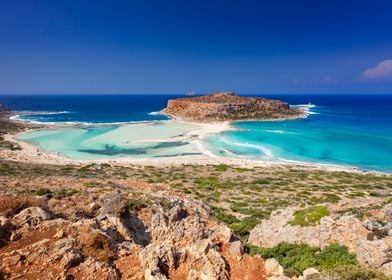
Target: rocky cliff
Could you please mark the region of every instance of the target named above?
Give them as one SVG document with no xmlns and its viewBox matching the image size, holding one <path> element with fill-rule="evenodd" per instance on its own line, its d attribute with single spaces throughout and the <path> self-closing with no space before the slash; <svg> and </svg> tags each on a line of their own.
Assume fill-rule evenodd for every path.
<svg viewBox="0 0 392 280">
<path fill-rule="evenodd" d="M 243 97 L 239 96 L 233 92 L 217 92 L 212 94 L 204 96 L 173 99 L 169 100 L 167 106 L 162 112 L 172 117 L 190 121 L 196 121 L 200 122 L 205 121 L 242 120 L 249 119 L 276 119 L 295 118 L 305 115 L 302 110 L 290 108 L 289 104 L 285 102 L 263 98 L 247 97 Z"/>
</svg>

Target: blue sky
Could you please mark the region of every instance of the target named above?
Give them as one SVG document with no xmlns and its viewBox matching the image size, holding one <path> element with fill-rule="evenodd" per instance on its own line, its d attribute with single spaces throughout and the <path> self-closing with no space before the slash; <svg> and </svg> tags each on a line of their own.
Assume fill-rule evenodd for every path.
<svg viewBox="0 0 392 280">
<path fill-rule="evenodd" d="M 191 92 L 204 93 L 219 90 L 231 90 L 242 93 L 392 93 L 392 1 L 388 0 L 304 0 L 236 1 L 172 0 L 158 1 L 140 0 L 136 1 L 100 0 L 89 1 L 83 0 L 0 0 L 0 94 L 156 93 L 180 93 Z"/>
</svg>

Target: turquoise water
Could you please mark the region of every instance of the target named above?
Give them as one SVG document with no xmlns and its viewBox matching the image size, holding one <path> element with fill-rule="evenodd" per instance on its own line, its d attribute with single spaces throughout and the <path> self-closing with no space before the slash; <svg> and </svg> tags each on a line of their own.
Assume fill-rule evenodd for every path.
<svg viewBox="0 0 392 280">
<path fill-rule="evenodd" d="M 18 140 L 23 140 L 38 146 L 46 151 L 58 153 L 73 159 L 89 160 L 100 159 L 111 159 L 128 157 L 139 158 L 152 158 L 182 156 L 197 156 L 201 155 L 200 151 L 191 143 L 185 140 L 166 140 L 172 137 L 183 135 L 185 133 L 198 128 L 198 126 L 194 125 L 175 124 L 170 122 L 157 122 L 145 124 L 136 124 L 109 126 L 97 126 L 73 128 L 64 128 L 36 131 L 25 133 L 18 136 Z M 160 143 L 159 138 L 166 139 Z"/>
<path fill-rule="evenodd" d="M 386 126 L 375 124 L 371 126 L 357 125 L 357 122 L 368 122 L 368 118 L 354 117 L 352 112 L 337 112 L 333 110 L 316 106 L 310 110 L 314 112 L 306 118 L 294 120 L 265 122 L 242 122 L 234 124 L 238 130 L 209 136 L 206 145 L 214 154 L 222 156 L 279 161 L 299 161 L 317 163 L 342 165 L 364 169 L 391 172 L 392 168 L 392 133 L 390 123 Z"/>
<path fill-rule="evenodd" d="M 278 95 L 265 97 L 283 100 L 293 104 L 315 104 L 307 107 L 313 113 L 306 118 L 287 121 L 263 122 L 241 122 L 234 124 L 237 130 L 209 136 L 202 143 L 205 148 L 216 155 L 222 156 L 277 161 L 298 161 L 341 165 L 388 172 L 392 172 L 392 95 Z M 39 146 L 46 150 L 60 153 L 74 159 L 111 159 L 121 157 L 149 158 L 158 157 L 171 157 L 183 155 L 199 156 L 201 153 L 191 139 L 176 141 L 160 141 L 155 138 L 168 138 L 181 135 L 196 128 L 191 126 L 168 125 L 163 121 L 158 121 L 166 118 L 155 113 L 166 106 L 167 99 L 175 97 L 171 95 L 106 96 L 0 96 L 0 102 L 16 111 L 30 111 L 29 115 L 22 112 L 18 118 L 34 122 L 90 124 L 90 126 L 66 128 L 47 131 L 33 132 L 19 137 L 24 140 Z M 148 126 L 124 126 L 117 123 L 139 122 L 142 121 L 155 121 Z M 101 127 L 98 123 L 107 124 Z"/>
</svg>

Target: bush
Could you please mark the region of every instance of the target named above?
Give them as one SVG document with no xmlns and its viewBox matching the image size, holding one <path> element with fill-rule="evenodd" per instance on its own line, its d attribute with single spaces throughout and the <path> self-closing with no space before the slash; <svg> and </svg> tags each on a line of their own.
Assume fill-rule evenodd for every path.
<svg viewBox="0 0 392 280">
<path fill-rule="evenodd" d="M 319 224 L 321 218 L 330 215 L 330 212 L 326 206 L 312 206 L 305 209 L 295 211 L 293 220 L 288 223 L 291 225 L 298 225 L 302 227 L 309 226 L 313 226 Z"/>
<path fill-rule="evenodd" d="M 137 211 L 148 206 L 148 205 L 152 204 L 151 201 L 145 200 L 147 199 L 140 198 L 136 198 L 128 201 L 128 209 L 131 211 Z"/>
<path fill-rule="evenodd" d="M 50 190 L 46 188 L 41 188 L 37 190 L 36 189 L 35 194 L 39 196 L 43 196 L 43 195 L 51 193 L 51 190 Z"/>
<path fill-rule="evenodd" d="M 235 233 L 241 236 L 245 236 L 249 235 L 250 231 L 260 222 L 259 219 L 258 219 L 254 217 L 247 217 L 238 222 L 234 222 L 236 223 L 229 224 L 229 226 L 233 231 Z"/>
<path fill-rule="evenodd" d="M 376 270 L 357 265 L 340 265 L 342 266 L 337 266 L 326 273 L 330 275 L 330 276 L 343 280 L 356 280 L 360 279 L 367 280 L 389 280 L 390 278 L 385 275 L 381 272 Z"/>
<path fill-rule="evenodd" d="M 224 213 L 224 210 L 223 210 L 219 208 L 214 208 L 213 210 L 215 218 L 219 221 L 224 223 L 228 225 L 239 222 L 239 220 L 234 216 L 233 215 Z"/>
<path fill-rule="evenodd" d="M 358 263 L 354 254 L 350 254 L 347 247 L 334 243 L 324 248 L 317 256 L 318 262 L 318 270 L 325 271 L 340 265 L 354 265 L 358 264 Z"/>
<path fill-rule="evenodd" d="M 224 164 L 220 164 L 216 166 L 215 165 L 215 170 L 221 172 L 223 172 L 227 170 L 228 169 L 228 165 Z"/>
<path fill-rule="evenodd" d="M 314 267 L 320 271 L 329 271 L 335 269 L 339 266 L 350 265 L 359 265 L 354 255 L 349 253 L 346 247 L 335 244 L 330 245 L 321 250 L 317 247 L 313 247 L 305 244 L 292 244 L 285 242 L 280 242 L 277 246 L 270 248 L 261 248 L 248 244 L 247 247 L 251 255 L 260 254 L 264 259 L 275 258 L 282 265 L 285 270 L 285 274 L 290 277 L 295 276 L 300 276 L 304 270 L 310 267 Z"/>
</svg>

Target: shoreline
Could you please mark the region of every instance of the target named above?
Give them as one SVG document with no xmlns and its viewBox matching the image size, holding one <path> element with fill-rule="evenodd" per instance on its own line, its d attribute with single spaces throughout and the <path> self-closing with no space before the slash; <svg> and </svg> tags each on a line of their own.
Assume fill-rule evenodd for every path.
<svg viewBox="0 0 392 280">
<path fill-rule="evenodd" d="M 19 134 L 33 131 L 57 128 L 82 127 L 87 127 L 92 125 L 64 124 L 65 125 L 56 124 L 33 124 L 23 120 L 11 119 L 14 114 L 8 117 L 10 122 L 20 123 L 26 125 L 24 130 L 16 134 L 8 133 L 4 135 L 4 140 L 16 143 L 21 146 L 21 150 L 0 150 L 0 157 L 9 160 L 19 162 L 58 165 L 70 165 L 103 164 L 105 163 L 117 165 L 150 165 L 157 166 L 161 165 L 170 166 L 186 165 L 190 164 L 195 165 L 217 165 L 224 164 L 234 166 L 250 168 L 259 167 L 284 167 L 291 166 L 301 168 L 307 168 L 331 171 L 337 171 L 391 175 L 391 173 L 379 171 L 362 169 L 357 167 L 334 164 L 315 163 L 292 160 L 286 160 L 272 161 L 256 159 L 248 159 L 218 156 L 205 149 L 200 142 L 206 135 L 210 134 L 219 133 L 235 129 L 232 125 L 238 121 L 228 121 L 211 123 L 202 123 L 185 121 L 180 119 L 160 120 L 153 121 L 128 123 L 122 125 L 133 125 L 131 126 L 146 125 L 158 122 L 175 122 L 196 125 L 201 127 L 201 129 L 193 130 L 178 136 L 166 138 L 159 138 L 138 140 L 134 143 L 153 142 L 159 142 L 178 141 L 188 139 L 190 143 L 195 145 L 202 155 L 198 156 L 183 156 L 152 158 L 141 158 L 121 157 L 109 159 L 91 159 L 85 160 L 69 158 L 59 153 L 46 151 L 39 147 L 22 140 L 15 139 Z M 310 114 L 308 114 L 302 117 L 306 117 Z"/>
<path fill-rule="evenodd" d="M 142 166 L 168 166 L 191 165 L 226 165 L 247 168 L 264 167 L 268 168 L 291 167 L 306 169 L 327 171 L 334 172 L 347 172 L 367 174 L 391 175 L 391 173 L 369 170 L 365 170 L 354 167 L 343 166 L 339 165 L 325 164 L 295 161 L 284 162 L 233 158 L 214 155 L 208 157 L 204 152 L 202 156 L 185 156 L 157 158 L 123 158 L 84 160 L 78 160 L 69 158 L 58 153 L 49 152 L 45 151 L 39 147 L 14 138 L 19 134 L 7 134 L 3 136 L 5 140 L 19 144 L 22 149 L 13 151 L 9 150 L 0 150 L 0 157 L 10 161 L 25 163 L 29 163 L 53 165 L 73 165 L 102 164 L 109 164 L 121 166 L 137 165 Z"/>
</svg>

